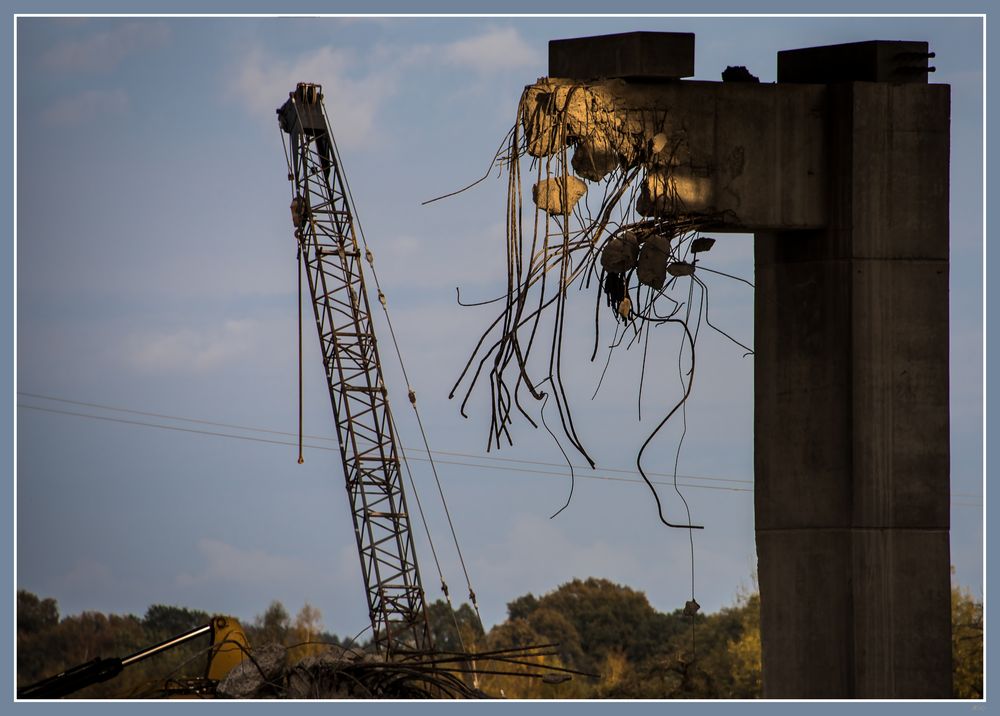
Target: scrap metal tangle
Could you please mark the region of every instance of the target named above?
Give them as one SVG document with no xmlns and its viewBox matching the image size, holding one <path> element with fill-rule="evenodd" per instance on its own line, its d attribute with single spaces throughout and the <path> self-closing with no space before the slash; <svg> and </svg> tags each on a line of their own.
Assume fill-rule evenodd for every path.
<svg viewBox="0 0 1000 716">
<path fill-rule="evenodd" d="M 602 317 L 615 321 L 604 372 L 616 350 L 641 345 L 643 357 L 639 385 L 640 402 L 650 335 L 656 327 L 670 327 L 678 338 L 681 394 L 639 449 L 635 465 L 655 497 L 659 520 L 667 526 L 692 529 L 689 509 L 687 525 L 666 520 L 660 498 L 642 467 L 643 453 L 667 422 L 682 410 L 693 388 L 696 341 L 703 323 L 743 349 L 746 356 L 754 352 L 708 320 L 709 287 L 696 273 L 703 270 L 735 279 L 697 264 L 714 241 L 701 232 L 735 217 L 708 209 L 689 210 L 675 170 L 687 157 L 686 133 L 668 113 L 616 108 L 602 94 L 583 84 L 545 78 L 525 89 L 518 104 L 516 121 L 493 161 L 506 173 L 506 292 L 497 298 L 460 305 L 476 307 L 500 302 L 502 308 L 480 337 L 449 396 L 461 395 L 460 413 L 466 418 L 469 401 L 478 384 L 489 384 L 491 412 L 486 450 L 514 444 L 510 429 L 518 413 L 535 428 L 543 421 L 542 408 L 554 403 L 564 439 L 595 468 L 595 463 L 577 432 L 564 379 L 567 304 L 570 288 L 595 291 L 593 363 L 602 349 Z M 523 167 L 529 168 L 533 211 L 524 209 Z"/>
</svg>

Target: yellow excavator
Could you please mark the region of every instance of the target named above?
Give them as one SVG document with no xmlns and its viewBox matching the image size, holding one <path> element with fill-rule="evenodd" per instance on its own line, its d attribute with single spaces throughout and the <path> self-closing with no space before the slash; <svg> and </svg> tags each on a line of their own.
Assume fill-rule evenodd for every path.
<svg viewBox="0 0 1000 716">
<path fill-rule="evenodd" d="M 203 678 L 197 680 L 198 686 L 183 692 L 168 693 L 167 696 L 212 695 L 215 686 L 246 658 L 250 646 L 237 620 L 217 615 L 210 622 L 124 657 L 97 658 L 71 668 L 18 690 L 17 699 L 54 699 L 66 697 L 88 686 L 110 680 L 118 675 L 127 667 L 205 635 L 210 635 L 211 643 Z"/>
</svg>

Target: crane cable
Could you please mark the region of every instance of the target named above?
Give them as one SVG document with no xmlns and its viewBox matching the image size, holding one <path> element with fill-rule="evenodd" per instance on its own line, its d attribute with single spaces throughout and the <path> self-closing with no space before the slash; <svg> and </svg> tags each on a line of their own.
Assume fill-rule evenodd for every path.
<svg viewBox="0 0 1000 716">
<path fill-rule="evenodd" d="M 444 593 L 460 644 L 463 652 L 465 649 L 454 608 L 451 602 L 451 598 L 448 594 L 448 586 L 444 579 L 444 575 L 441 570 L 441 565 L 437 557 L 437 551 L 434 546 L 434 542 L 424 514 L 424 509 L 420 501 L 420 496 L 417 490 L 409 464 L 406 460 L 406 456 L 401 449 L 399 452 L 403 455 L 403 459 L 414 497 L 417 503 L 417 509 L 431 548 L 431 553 L 434 557 L 434 562 L 438 572 L 438 577 L 441 581 L 441 588 Z M 302 275 L 304 264 L 302 253 L 303 236 L 301 227 L 296 226 L 295 233 L 298 249 L 296 256 L 298 260 L 298 301 L 299 313 L 298 317 L 299 331 L 299 456 L 298 461 L 300 465 L 304 462 L 302 455 L 302 441 L 303 437 L 302 420 L 302 411 L 303 405 L 302 392 Z M 285 146 L 284 136 L 281 136 L 281 146 L 285 153 L 285 160 L 288 166 L 288 179 L 292 180 L 295 169 L 292 164 L 291 154 Z M 391 410 L 386 410 L 392 430 L 396 432 Z M 295 204 L 298 194 L 292 196 L 292 203 L 293 223 L 295 220 Z M 330 121 L 324 110 L 324 117 L 328 130 L 330 126 Z M 345 187 L 348 185 L 338 168 L 338 174 Z M 479 687 L 478 677 L 474 673 L 475 687 Z M 333 132 L 329 130 L 328 134 L 333 146 Z M 327 180 L 327 189 L 332 196 L 332 189 Z M 426 622 L 427 616 L 425 606 L 424 618 Z M 337 154 L 338 167 L 340 158 Z M 298 107 L 294 108 L 298 115 Z M 309 151 L 307 146 L 304 151 Z M 294 96 L 291 102 L 295 102 Z M 427 624 L 428 630 L 431 625 Z"/>
<path fill-rule="evenodd" d="M 439 578 L 441 589 L 444 595 L 458 638 L 461 651 L 466 653 L 466 649 L 449 591 L 437 554 L 428 524 L 405 451 L 400 449 L 400 453 L 409 483 L 417 505 L 420 518 L 428 540 Z M 389 414 L 393 432 L 398 435 L 391 412 Z M 474 678 L 478 689 L 478 676 L 474 673 Z"/>
<path fill-rule="evenodd" d="M 302 286 L 303 268 L 302 241 L 299 227 L 296 227 L 295 238 L 296 238 L 297 284 L 298 288 L 297 297 L 298 364 L 298 464 L 304 464 L 303 445 L 304 438 L 303 419 L 303 319 Z M 280 142 L 285 155 L 288 172 L 287 177 L 291 181 L 293 177 L 293 166 L 290 153 L 279 125 L 278 129 Z"/>
<path fill-rule="evenodd" d="M 472 588 L 457 539 L 437 473 L 434 467 L 433 459 L 415 402 L 415 392 L 410 388 L 403 363 L 401 354 L 388 313 L 384 296 L 374 267 L 372 254 L 369 248 L 360 223 L 357 219 L 357 213 L 352 194 L 343 172 L 339 172 L 341 181 L 344 186 L 348 200 L 364 246 L 366 250 L 366 257 L 371 268 L 378 292 L 379 298 L 383 308 L 400 365 L 403 370 L 404 378 L 407 382 L 410 399 L 417 417 L 424 443 L 434 474 L 453 536 L 469 589 L 470 595 L 480 627 L 484 631 L 483 624 Z M 411 487 L 432 553 L 438 573 L 442 589 L 452 617 L 458 638 L 463 650 L 465 649 L 455 612 L 451 600 L 447 584 L 444 578 L 430 531 L 405 453 L 400 451 Z M 342 167 L 342 163 L 335 137 L 330 130 L 329 136 L 335 159 L 338 167 Z M 293 172 L 291 157 L 282 137 L 282 145 L 285 155 L 290 177 Z M 331 126 L 324 105 L 320 104 L 327 128 Z M 474 685 L 478 688 L 479 682 L 473 661 L 473 675 Z M 395 433 L 395 425 L 390 410 L 389 416 Z M 301 282 L 298 296 L 301 303 Z M 300 333 L 300 363 L 301 361 L 301 331 Z M 300 324 L 301 322 L 301 307 L 300 309 Z M 301 398 L 300 400 L 300 415 L 301 413 Z M 300 436 L 302 431 L 300 426 Z"/>
<path fill-rule="evenodd" d="M 302 286 L 303 260 L 301 248 L 301 242 L 297 249 L 298 281 L 298 460 L 298 464 L 304 464 L 303 449 L 303 441 L 304 437 L 303 424 L 303 324 Z"/>
<path fill-rule="evenodd" d="M 297 286 L 298 362 L 298 456 L 297 460 L 298 464 L 304 464 L 303 447 L 304 432 L 303 427 L 303 339 L 302 316 L 303 311 L 302 300 L 302 283 L 303 263 L 301 237 L 297 226 L 295 233 L 296 242 Z M 280 143 L 285 155 L 289 182 L 293 177 L 293 168 L 290 154 L 285 142 L 280 126 L 278 128 Z"/>
<path fill-rule="evenodd" d="M 299 399 L 298 464 L 304 464 L 303 451 L 303 378 L 302 277 L 304 266 L 304 259 L 302 251 L 302 231 L 300 227 L 296 227 L 298 278 L 298 379 Z M 437 555 L 434 544 L 405 453 L 400 449 L 412 491 L 416 501 L 419 513 L 431 550 L 441 584 L 462 650 L 465 651 L 464 643 L 449 593 Z M 285 154 L 289 180 L 294 176 L 294 170 L 288 149 L 282 135 L 281 144 Z M 388 415 L 395 433 L 395 427 L 390 409 Z M 296 196 L 293 195 L 293 208 Z M 478 687 L 478 678 L 474 686 Z M 329 122 L 327 117 L 327 127 Z"/>
<path fill-rule="evenodd" d="M 353 218 L 365 249 L 365 255 L 371 269 L 380 302 L 404 379 L 407 384 L 409 400 L 412 406 L 444 510 L 467 585 L 469 598 L 474 610 L 481 629 L 485 630 L 475 594 L 443 489 L 430 448 L 429 443 L 417 404 L 416 394 L 409 381 L 401 351 L 388 310 L 385 295 L 382 290 L 374 264 L 374 257 L 369 247 L 361 224 L 357 217 L 356 205 L 344 172 L 341 172 L 341 177 L 352 212 Z M 331 144 L 338 167 L 342 168 L 343 164 L 336 139 L 331 133 Z M 331 126 L 324 105 L 320 104 L 327 126 Z M 478 676 L 473 678 L 478 682 Z"/>
</svg>

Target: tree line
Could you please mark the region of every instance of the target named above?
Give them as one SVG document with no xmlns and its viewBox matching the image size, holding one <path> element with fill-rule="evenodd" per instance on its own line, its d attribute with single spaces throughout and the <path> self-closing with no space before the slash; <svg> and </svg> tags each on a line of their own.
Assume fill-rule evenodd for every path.
<svg viewBox="0 0 1000 716">
<path fill-rule="evenodd" d="M 610 699 L 749 699 L 761 697 L 760 595 L 749 590 L 739 595 L 733 604 L 711 614 L 686 615 L 679 609 L 665 614 L 654 609 L 642 592 L 602 579 L 573 580 L 542 596 L 526 594 L 507 604 L 507 618 L 485 633 L 468 603 L 453 610 L 440 599 L 428 606 L 428 617 L 436 649 L 452 652 L 482 652 L 552 643 L 554 653 L 535 660 L 589 675 L 561 681 L 536 677 L 531 664 L 506 664 L 507 674 L 482 674 L 478 684 L 487 694 L 509 698 Z M 17 596 L 17 679 L 20 687 L 96 657 L 123 656 L 210 621 L 208 612 L 164 605 L 151 605 L 143 617 L 88 612 L 60 618 L 56 601 L 21 590 Z M 371 650 L 370 642 L 358 644 L 325 631 L 320 611 L 308 603 L 293 617 L 278 600 L 243 628 L 251 646 L 275 643 L 288 647 L 293 661 L 323 651 L 329 644 Z M 983 693 L 983 606 L 966 589 L 952 588 L 953 689 L 955 698 L 981 698 Z M 207 661 L 207 643 L 191 643 L 132 666 L 112 681 L 95 685 L 73 695 L 80 698 L 113 698 L 141 694 L 144 686 L 183 674 L 197 674 Z"/>
</svg>

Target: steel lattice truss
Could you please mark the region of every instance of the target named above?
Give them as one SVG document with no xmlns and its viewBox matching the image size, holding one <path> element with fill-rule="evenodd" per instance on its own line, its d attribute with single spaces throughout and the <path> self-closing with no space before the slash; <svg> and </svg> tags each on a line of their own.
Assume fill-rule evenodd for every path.
<svg viewBox="0 0 1000 716">
<path fill-rule="evenodd" d="M 390 654 L 431 648 L 424 596 L 415 557 L 394 430 L 383 378 L 351 207 L 318 85 L 299 84 L 278 112 L 289 161 L 289 177 L 294 189 L 292 214 L 313 305 L 346 478 L 376 645 L 380 653 Z"/>
</svg>

